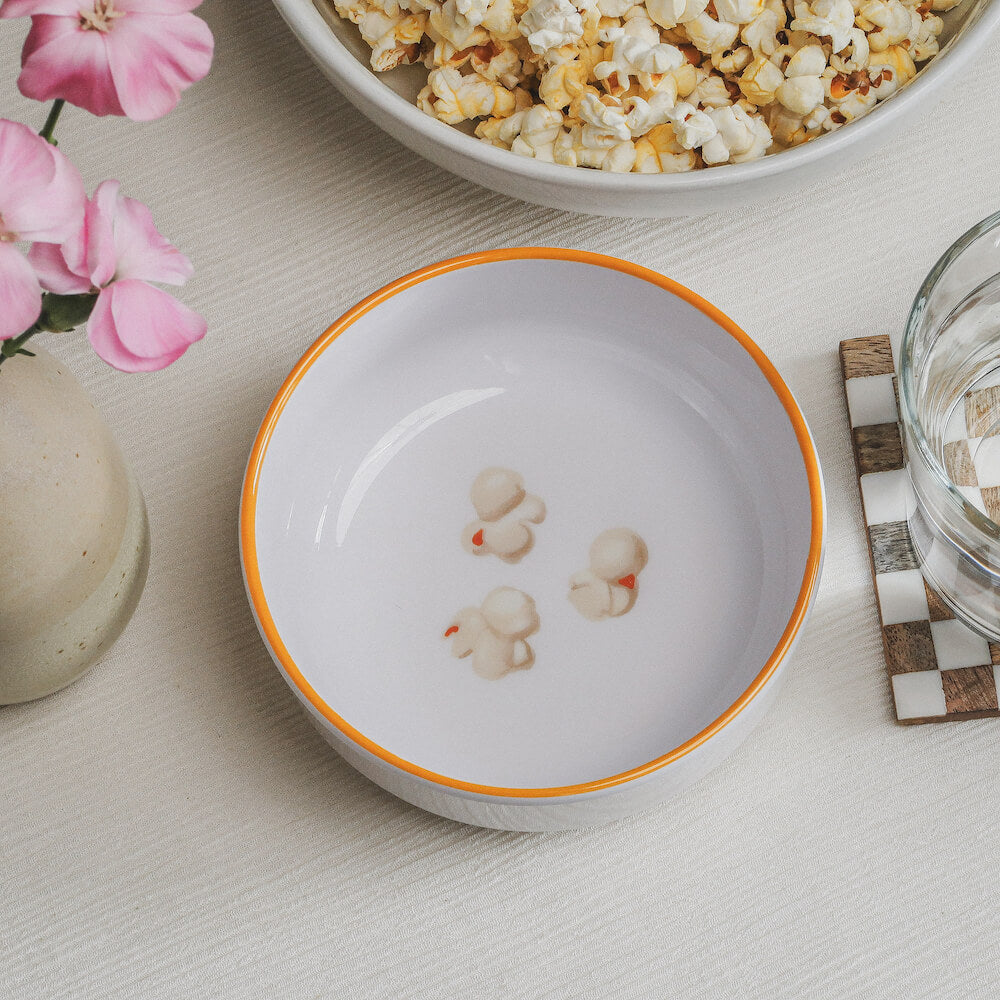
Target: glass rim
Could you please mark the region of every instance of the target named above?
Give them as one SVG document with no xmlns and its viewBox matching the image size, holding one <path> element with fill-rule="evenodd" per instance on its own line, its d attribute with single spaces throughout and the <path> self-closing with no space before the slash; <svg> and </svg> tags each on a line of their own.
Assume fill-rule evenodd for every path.
<svg viewBox="0 0 1000 1000">
<path fill-rule="evenodd" d="M 955 510 L 970 526 L 994 540 L 1000 539 L 1000 526 L 974 505 L 957 489 L 930 445 L 916 407 L 913 361 L 914 342 L 920 329 L 926 303 L 944 275 L 970 247 L 985 235 L 1000 228 L 1000 210 L 979 221 L 956 239 L 938 259 L 920 285 L 909 310 L 900 346 L 899 371 L 900 422 L 911 432 L 909 437 L 915 443 L 920 459 Z"/>
</svg>

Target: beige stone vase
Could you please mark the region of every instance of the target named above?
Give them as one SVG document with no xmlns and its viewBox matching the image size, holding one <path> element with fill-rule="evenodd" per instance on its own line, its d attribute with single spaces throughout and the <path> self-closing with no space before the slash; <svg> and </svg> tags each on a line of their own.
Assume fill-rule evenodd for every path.
<svg viewBox="0 0 1000 1000">
<path fill-rule="evenodd" d="M 146 580 L 150 535 L 143 496 L 109 429 L 82 387 L 64 364 L 32 344 L 35 357 L 15 356 L 0 365 L 0 705 L 36 699 L 56 691 L 79 678 L 107 652 L 131 618 Z"/>
</svg>

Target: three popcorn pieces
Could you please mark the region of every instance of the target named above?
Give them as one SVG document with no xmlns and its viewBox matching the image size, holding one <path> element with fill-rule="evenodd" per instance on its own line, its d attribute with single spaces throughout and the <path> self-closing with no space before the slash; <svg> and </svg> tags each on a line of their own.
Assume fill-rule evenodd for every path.
<svg viewBox="0 0 1000 1000">
<path fill-rule="evenodd" d="M 541 627 L 534 600 L 518 588 L 500 586 L 489 593 L 480 606 L 461 609 L 443 635 L 452 639 L 452 653 L 457 658 L 471 657 L 474 672 L 487 679 L 497 679 L 514 670 L 530 669 L 534 662 L 534 652 L 526 640 Z M 464 550 L 476 556 L 494 555 L 508 563 L 518 563 L 534 546 L 533 526 L 542 523 L 546 514 L 545 504 L 539 497 L 526 493 L 521 475 L 506 468 L 493 467 L 483 470 L 475 479 L 469 495 L 479 518 L 465 527 L 461 540 Z M 570 577 L 569 600 L 583 616 L 593 621 L 624 615 L 634 606 L 638 595 L 638 575 L 647 564 L 648 554 L 643 538 L 628 528 L 614 528 L 601 533 L 590 546 L 590 566 Z"/>
</svg>

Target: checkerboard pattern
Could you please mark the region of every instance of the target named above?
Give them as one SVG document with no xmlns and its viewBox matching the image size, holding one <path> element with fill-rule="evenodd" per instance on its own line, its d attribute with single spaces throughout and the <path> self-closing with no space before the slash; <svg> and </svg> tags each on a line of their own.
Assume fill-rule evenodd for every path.
<svg viewBox="0 0 1000 1000">
<path fill-rule="evenodd" d="M 966 394 L 963 407 L 956 408 L 955 415 L 945 434 L 944 459 L 946 469 L 952 480 L 966 498 L 993 520 L 1000 522 L 1000 385 L 984 385 Z"/>
<path fill-rule="evenodd" d="M 908 724 L 999 716 L 1000 644 L 991 643 L 958 621 L 937 594 L 925 583 L 908 533 L 907 515 L 913 506 L 913 495 L 904 466 L 903 446 L 898 423 L 898 400 L 892 349 L 888 336 L 875 336 L 843 341 L 840 351 L 856 464 L 866 523 L 874 584 L 881 620 L 885 656 L 898 722 Z M 1000 387 L 979 388 L 966 396 L 963 419 L 949 434 L 947 467 L 964 493 L 994 519 L 1000 518 L 1000 428 L 991 422 L 1000 411 Z"/>
</svg>

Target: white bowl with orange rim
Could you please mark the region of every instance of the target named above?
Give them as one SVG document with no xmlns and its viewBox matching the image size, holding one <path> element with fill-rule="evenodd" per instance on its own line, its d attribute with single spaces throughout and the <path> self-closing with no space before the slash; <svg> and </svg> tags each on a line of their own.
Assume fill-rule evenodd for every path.
<svg viewBox="0 0 1000 1000">
<path fill-rule="evenodd" d="M 248 463 L 241 505 L 241 552 L 247 590 L 262 636 L 284 677 L 331 744 L 365 776 L 410 803 L 465 823 L 516 830 L 556 830 L 605 822 L 662 801 L 704 775 L 737 747 L 771 706 L 819 584 L 825 524 L 822 478 L 814 445 L 798 404 L 767 358 L 738 326 L 694 293 L 657 273 L 610 257 L 562 249 L 523 248 L 479 253 L 442 262 L 400 279 L 356 305 L 328 329 L 295 365 L 264 418 Z"/>
</svg>

